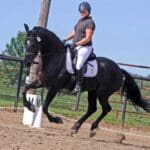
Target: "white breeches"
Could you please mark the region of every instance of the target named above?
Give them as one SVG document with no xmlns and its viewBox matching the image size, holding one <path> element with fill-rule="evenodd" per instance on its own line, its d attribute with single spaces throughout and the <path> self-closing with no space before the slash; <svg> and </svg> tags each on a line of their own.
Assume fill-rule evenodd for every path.
<svg viewBox="0 0 150 150">
<path fill-rule="evenodd" d="M 83 67 L 83 65 L 91 53 L 92 51 L 92 46 L 78 46 L 77 48 L 76 46 L 77 54 L 77 58 L 76 69 L 79 70 Z"/>
</svg>

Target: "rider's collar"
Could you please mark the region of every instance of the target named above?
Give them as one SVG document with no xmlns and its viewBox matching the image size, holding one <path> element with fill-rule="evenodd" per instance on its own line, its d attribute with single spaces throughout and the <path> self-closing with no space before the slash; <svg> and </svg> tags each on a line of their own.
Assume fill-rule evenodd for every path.
<svg viewBox="0 0 150 150">
<path fill-rule="evenodd" d="M 89 16 L 87 16 L 85 17 L 80 19 L 80 20 L 91 19 L 93 17 Z"/>
</svg>

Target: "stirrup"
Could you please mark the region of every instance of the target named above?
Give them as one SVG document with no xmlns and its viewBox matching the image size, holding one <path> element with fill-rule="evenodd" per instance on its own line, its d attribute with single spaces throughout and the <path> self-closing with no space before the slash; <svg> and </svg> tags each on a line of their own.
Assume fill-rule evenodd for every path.
<svg viewBox="0 0 150 150">
<path fill-rule="evenodd" d="M 81 86 L 78 84 L 76 84 L 75 89 L 74 87 L 73 93 L 76 94 L 81 93 Z"/>
</svg>

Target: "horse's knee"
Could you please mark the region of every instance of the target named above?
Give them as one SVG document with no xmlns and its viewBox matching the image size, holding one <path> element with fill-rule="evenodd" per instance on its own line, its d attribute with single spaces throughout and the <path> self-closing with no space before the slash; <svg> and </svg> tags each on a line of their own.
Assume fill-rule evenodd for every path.
<svg viewBox="0 0 150 150">
<path fill-rule="evenodd" d="M 112 109 L 110 105 L 109 104 L 107 110 L 109 113 Z"/>
<path fill-rule="evenodd" d="M 94 107 L 90 107 L 88 108 L 88 112 L 91 114 L 96 112 L 97 111 L 97 107 L 96 106 Z"/>
<path fill-rule="evenodd" d="M 112 109 L 110 105 L 106 105 L 108 106 L 103 107 L 103 111 L 106 113 L 110 112 Z"/>
</svg>

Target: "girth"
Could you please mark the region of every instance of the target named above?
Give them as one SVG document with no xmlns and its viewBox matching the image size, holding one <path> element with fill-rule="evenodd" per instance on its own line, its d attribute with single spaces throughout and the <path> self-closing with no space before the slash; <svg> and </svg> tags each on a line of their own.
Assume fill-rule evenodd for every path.
<svg viewBox="0 0 150 150">
<path fill-rule="evenodd" d="M 96 55 L 94 53 L 92 48 L 92 51 L 87 60 L 87 61 L 91 61 L 95 59 L 96 59 Z"/>
</svg>

